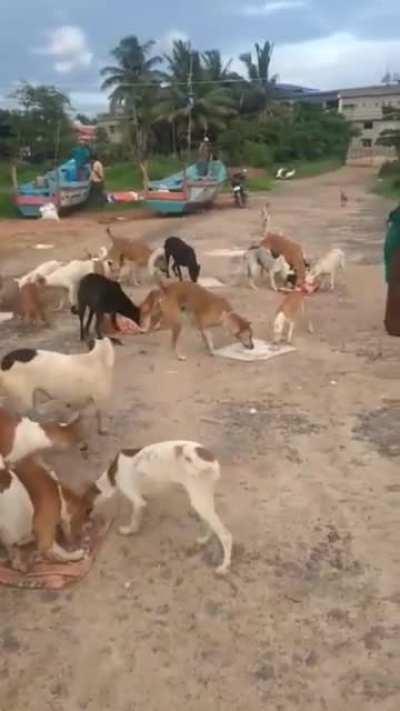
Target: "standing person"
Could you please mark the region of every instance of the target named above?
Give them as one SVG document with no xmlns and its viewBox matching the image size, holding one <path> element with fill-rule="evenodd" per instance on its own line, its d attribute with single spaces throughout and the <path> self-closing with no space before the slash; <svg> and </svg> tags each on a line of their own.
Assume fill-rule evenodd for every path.
<svg viewBox="0 0 400 711">
<path fill-rule="evenodd" d="M 208 174 L 209 164 L 211 157 L 211 144 L 209 139 L 206 135 L 203 140 L 200 144 L 198 154 L 199 158 L 198 165 L 198 170 L 200 175 L 205 176 Z"/>
<path fill-rule="evenodd" d="M 385 327 L 389 335 L 396 336 L 400 336 L 400 205 L 390 213 L 388 221 L 388 229 L 384 246 L 385 276 L 388 287 L 387 294 L 385 320 Z"/>
<path fill-rule="evenodd" d="M 93 156 L 92 160 L 90 180 L 91 186 L 91 200 L 93 204 L 103 206 L 106 200 L 104 189 L 104 168 L 97 156 Z"/>
</svg>

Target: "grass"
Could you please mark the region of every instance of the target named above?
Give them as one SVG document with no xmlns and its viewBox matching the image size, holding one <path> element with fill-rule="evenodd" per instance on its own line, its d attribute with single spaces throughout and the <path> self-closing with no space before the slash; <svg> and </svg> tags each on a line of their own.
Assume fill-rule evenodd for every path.
<svg viewBox="0 0 400 711">
<path fill-rule="evenodd" d="M 335 171 L 339 169 L 343 166 L 343 160 L 339 158 L 328 158 L 315 161 L 296 161 L 289 163 L 287 167 L 293 168 L 296 170 L 296 174 L 295 178 L 298 179 L 312 177 L 326 173 Z"/>
<path fill-rule="evenodd" d="M 383 166 L 377 179 L 374 189 L 375 193 L 391 200 L 400 201 L 400 162 L 388 163 Z"/>
</svg>

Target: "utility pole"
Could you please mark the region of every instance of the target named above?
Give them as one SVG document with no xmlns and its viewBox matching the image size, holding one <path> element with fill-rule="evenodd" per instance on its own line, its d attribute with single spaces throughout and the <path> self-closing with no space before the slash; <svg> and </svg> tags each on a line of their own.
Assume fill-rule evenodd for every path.
<svg viewBox="0 0 400 711">
<path fill-rule="evenodd" d="M 191 150 L 192 136 L 192 119 L 193 97 L 193 89 L 192 85 L 193 71 L 193 54 L 190 43 L 189 47 L 190 51 L 189 73 L 187 87 L 188 85 L 188 97 L 189 107 L 188 122 L 187 137 L 188 157 L 190 161 Z"/>
</svg>

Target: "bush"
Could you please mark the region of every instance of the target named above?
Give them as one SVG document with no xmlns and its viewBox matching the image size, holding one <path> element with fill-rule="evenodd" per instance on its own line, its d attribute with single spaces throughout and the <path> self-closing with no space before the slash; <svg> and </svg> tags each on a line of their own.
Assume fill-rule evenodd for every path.
<svg viewBox="0 0 400 711">
<path fill-rule="evenodd" d="M 258 168 L 265 168 L 272 163 L 272 151 L 268 146 L 262 143 L 257 143 L 253 141 L 246 140 L 244 143 L 243 152 L 243 158 L 242 162 L 251 167 Z"/>
</svg>

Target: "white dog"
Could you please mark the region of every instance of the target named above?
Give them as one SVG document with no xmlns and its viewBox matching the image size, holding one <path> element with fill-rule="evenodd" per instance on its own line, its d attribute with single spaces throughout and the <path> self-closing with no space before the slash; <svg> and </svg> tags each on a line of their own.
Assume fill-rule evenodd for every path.
<svg viewBox="0 0 400 711">
<path fill-rule="evenodd" d="M 290 266 L 282 255 L 275 259 L 272 256 L 269 250 L 261 246 L 255 246 L 249 248 L 244 255 L 243 260 L 244 258 L 245 273 L 248 279 L 248 283 L 254 290 L 257 288 L 255 284 L 255 279 L 260 273 L 267 272 L 269 276 L 271 288 L 277 292 L 277 287 L 275 279 L 278 275 L 282 280 L 285 283 L 291 271 Z"/>
<path fill-rule="evenodd" d="M 325 256 L 321 257 L 307 275 L 306 278 L 306 283 L 311 285 L 321 277 L 330 276 L 330 289 L 334 291 L 335 285 L 335 277 L 338 269 L 345 270 L 345 257 L 344 252 L 340 249 L 335 248 L 329 251 Z"/>
<path fill-rule="evenodd" d="M 38 277 L 46 277 L 62 266 L 62 262 L 55 260 L 52 260 L 45 262 L 16 280 L 20 289 L 24 284 L 31 283 L 36 281 Z"/>
<path fill-rule="evenodd" d="M 121 535 L 130 535 L 136 533 L 140 528 L 143 510 L 146 506 L 143 494 L 171 485 L 180 485 L 186 490 L 192 506 L 207 526 L 206 535 L 198 540 L 199 544 L 204 545 L 214 532 L 223 547 L 223 560 L 216 572 L 220 574 L 226 573 L 231 563 L 232 536 L 221 521 L 215 510 L 214 495 L 215 484 L 220 477 L 220 466 L 214 455 L 199 443 L 178 440 L 158 443 L 135 450 L 122 450 L 113 461 L 106 472 L 95 483 L 99 496 L 96 503 L 112 497 L 117 489 L 130 500 L 133 508 L 130 524 L 120 528 Z"/>
<path fill-rule="evenodd" d="M 71 306 L 76 305 L 78 285 L 83 277 L 90 273 L 99 273 L 109 278 L 113 275 L 114 265 L 112 260 L 106 259 L 94 258 L 85 260 L 74 260 L 67 264 L 60 267 L 44 278 L 44 285 L 48 287 L 53 287 L 62 288 L 68 292 L 69 301 Z M 65 304 L 65 298 L 60 304 L 59 309 L 63 308 Z"/>
</svg>

